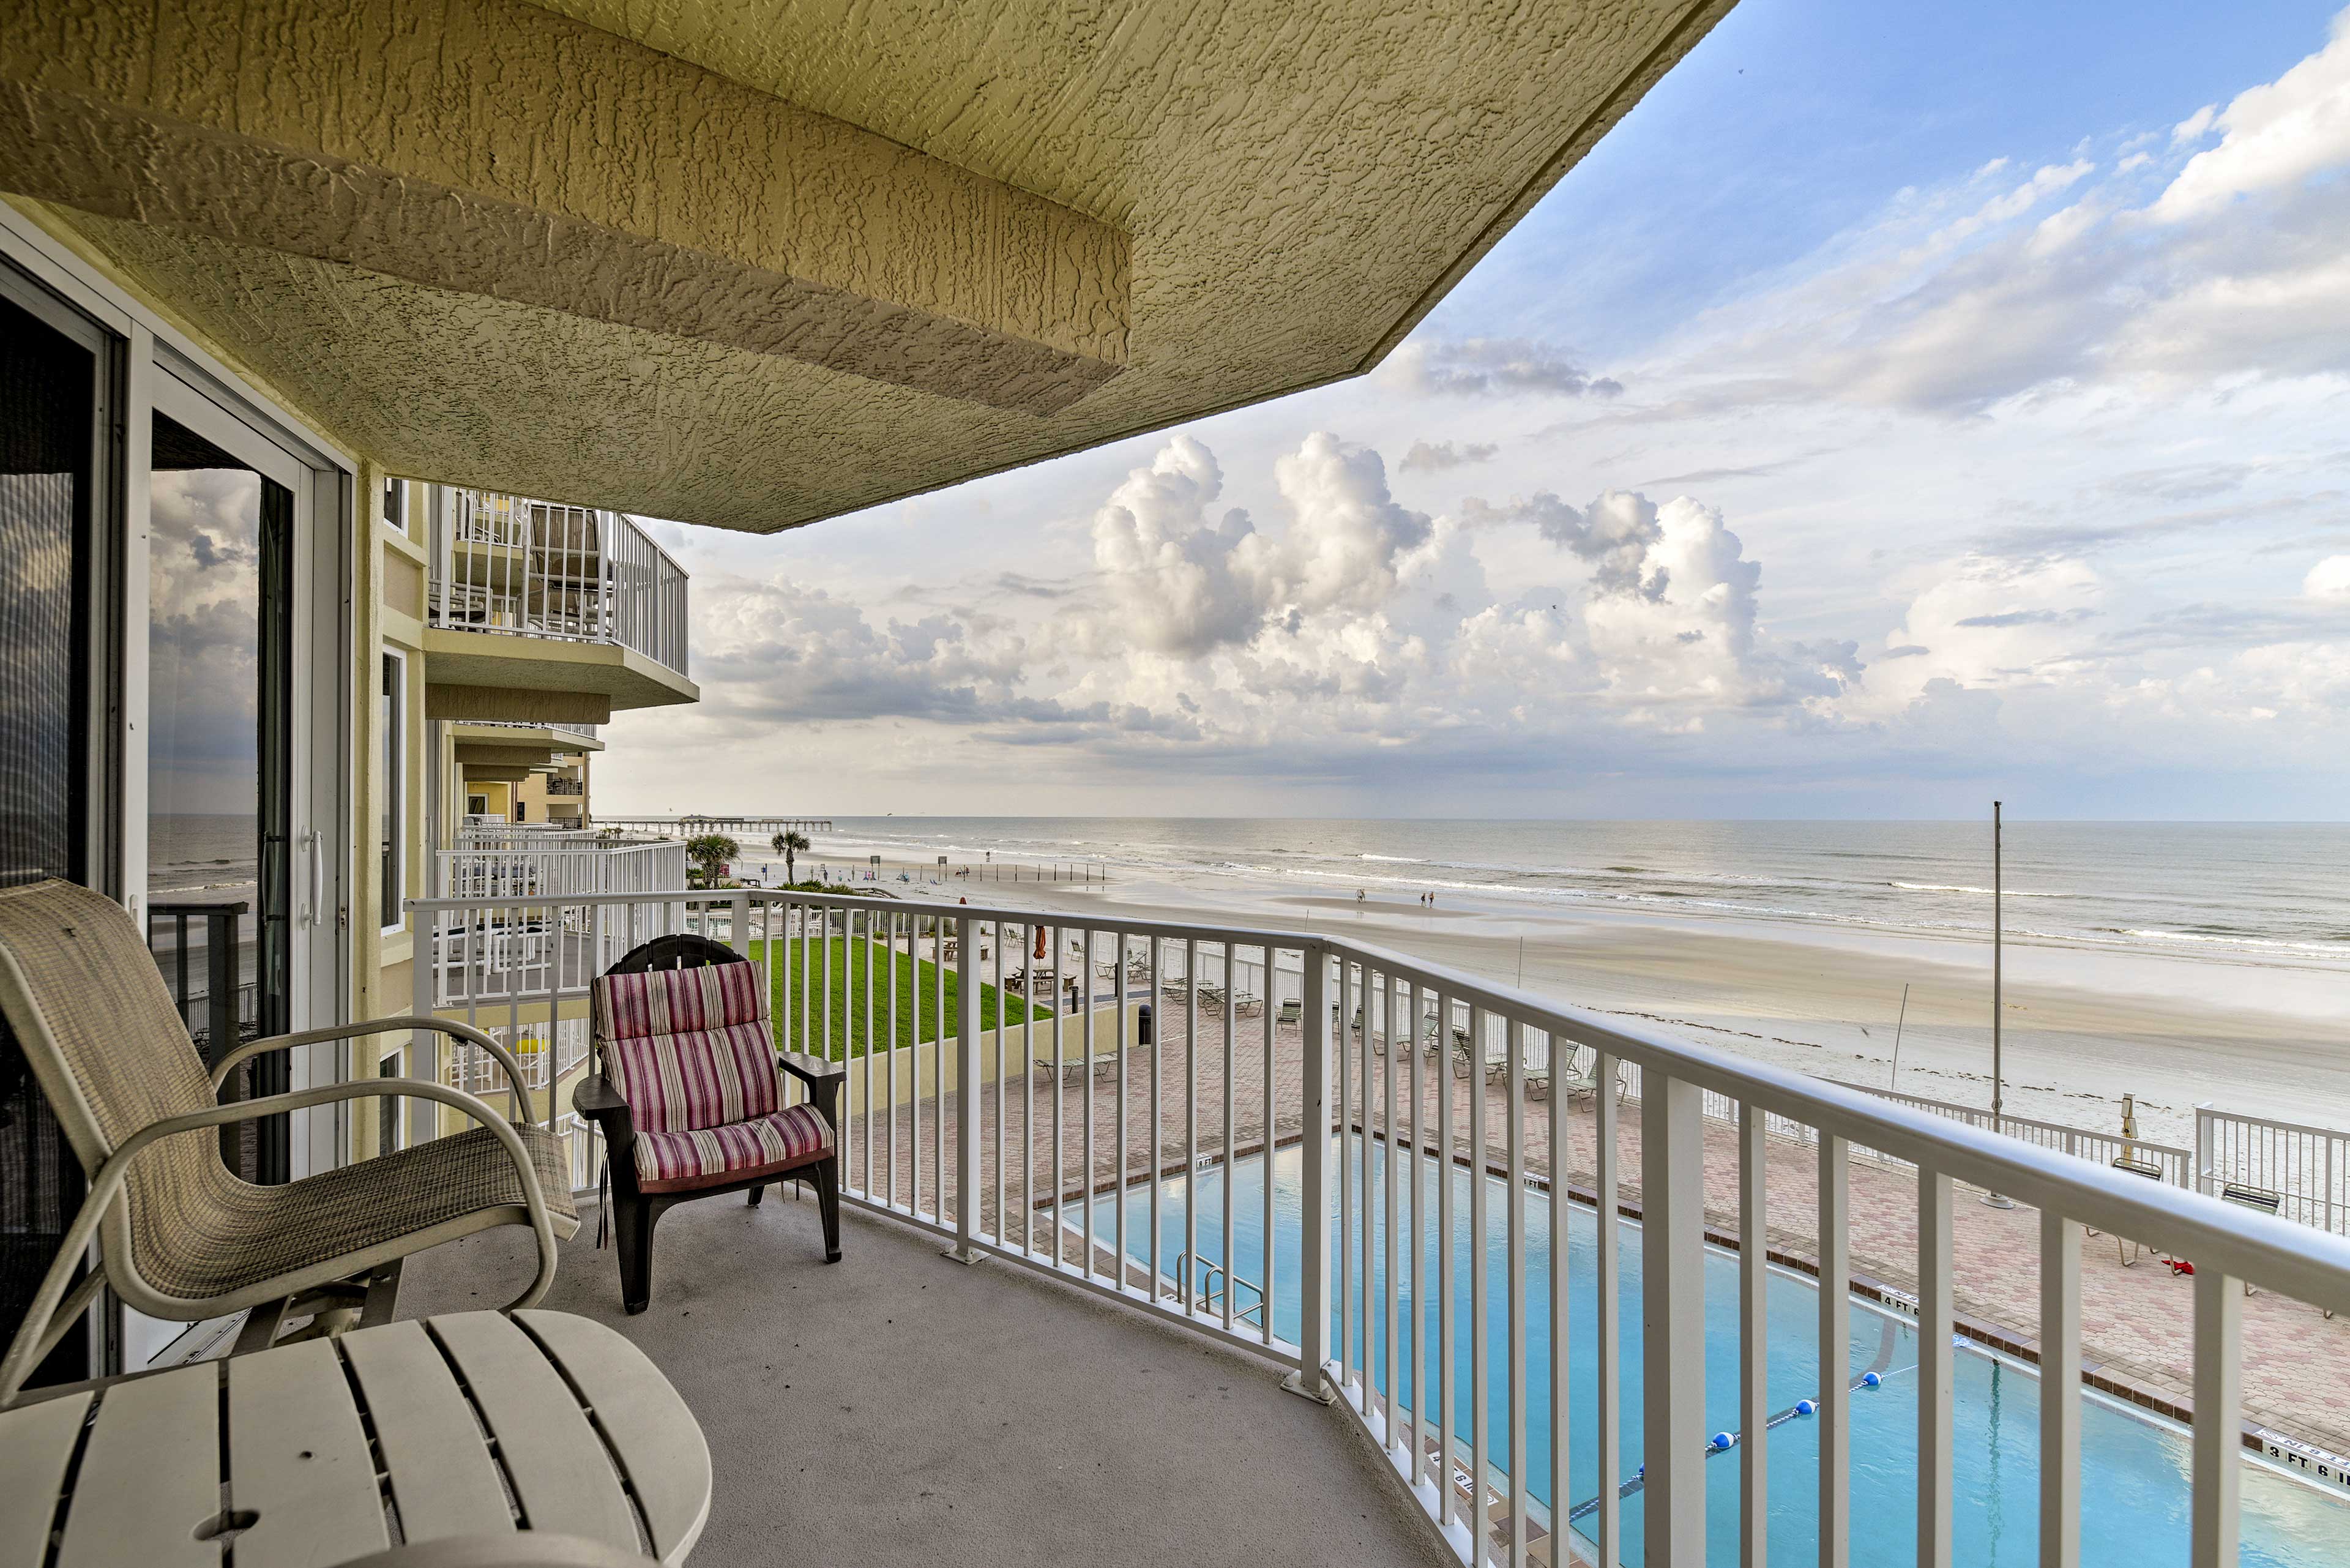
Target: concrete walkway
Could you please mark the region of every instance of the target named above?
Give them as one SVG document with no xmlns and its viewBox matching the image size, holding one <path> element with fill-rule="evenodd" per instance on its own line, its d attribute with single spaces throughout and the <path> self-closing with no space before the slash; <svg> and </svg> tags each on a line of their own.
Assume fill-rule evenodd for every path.
<svg viewBox="0 0 2350 1568">
<path fill-rule="evenodd" d="M 594 1250 L 594 1219 L 567 1244 L 546 1306 L 605 1322 L 639 1346 L 672 1381 L 702 1426 L 714 1461 L 714 1501 L 694 1568 L 767 1568 L 775 1564 L 961 1564 L 1001 1568 L 1062 1563 L 1149 1568 L 1195 1563 L 1434 1568 L 1450 1561 L 1341 1413 L 1281 1391 L 1272 1366 L 1007 1263 L 966 1266 L 943 1257 L 935 1239 L 883 1218 L 848 1214 L 839 1264 L 825 1265 L 815 1203 L 773 1193 L 755 1210 L 736 1196 L 679 1206 L 658 1227 L 653 1303 L 638 1317 L 621 1314 L 616 1251 Z M 404 1271 L 400 1315 L 413 1317 L 502 1303 L 531 1275 L 527 1233 L 505 1229 L 415 1256 Z"/>
</svg>

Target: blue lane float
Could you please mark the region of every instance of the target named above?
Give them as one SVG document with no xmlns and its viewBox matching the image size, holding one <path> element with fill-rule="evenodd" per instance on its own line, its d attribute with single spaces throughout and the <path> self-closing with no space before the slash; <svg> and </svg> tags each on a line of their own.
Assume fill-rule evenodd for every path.
<svg viewBox="0 0 2350 1568">
<path fill-rule="evenodd" d="M 1864 1374 L 1861 1380 L 1863 1386 L 1874 1388 L 1880 1386 L 1882 1383 L 1882 1376 L 1877 1371 L 1870 1371 Z"/>
<path fill-rule="evenodd" d="M 1799 1415 L 1809 1416 L 1816 1414 L 1818 1409 L 1817 1401 L 1807 1398 L 1796 1402 L 1795 1410 Z"/>
<path fill-rule="evenodd" d="M 1711 1441 L 1711 1448 L 1716 1451 L 1727 1450 L 1732 1447 L 1735 1439 L 1731 1432 L 1724 1431 L 1714 1434 Z"/>
</svg>

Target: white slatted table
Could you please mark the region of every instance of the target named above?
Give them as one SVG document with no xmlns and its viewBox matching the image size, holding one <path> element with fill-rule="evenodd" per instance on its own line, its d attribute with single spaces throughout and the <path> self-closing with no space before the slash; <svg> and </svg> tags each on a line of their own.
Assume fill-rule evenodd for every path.
<svg viewBox="0 0 2350 1568">
<path fill-rule="evenodd" d="M 705 1523 L 712 1486 L 710 1455 L 700 1428 L 669 1382 L 636 1347 L 605 1326 L 567 1314 L 475 1312 L 391 1324 L 78 1389 L 0 1413 L 0 1568 L 41 1568 L 60 1519 L 57 1568 L 217 1568 L 231 1540 L 237 1568 L 326 1568 L 396 1543 L 536 1529 L 582 1537 L 674 1565 L 687 1555 Z"/>
</svg>

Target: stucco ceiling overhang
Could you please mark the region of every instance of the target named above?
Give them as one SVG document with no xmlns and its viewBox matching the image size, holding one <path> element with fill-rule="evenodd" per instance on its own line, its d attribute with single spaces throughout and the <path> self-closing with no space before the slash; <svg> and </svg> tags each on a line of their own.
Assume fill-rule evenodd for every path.
<svg viewBox="0 0 2350 1568">
<path fill-rule="evenodd" d="M 787 527 L 1361 372 L 1373 366 L 1729 6 L 1731 0 L 1496 0 L 1479 7 L 1376 0 L 1234 0 L 1228 4 L 1032 5 L 1014 0 L 190 0 L 183 5 L 81 0 L 0 18 L 0 186 L 28 198 L 337 437 L 407 473 L 754 532 Z"/>
</svg>

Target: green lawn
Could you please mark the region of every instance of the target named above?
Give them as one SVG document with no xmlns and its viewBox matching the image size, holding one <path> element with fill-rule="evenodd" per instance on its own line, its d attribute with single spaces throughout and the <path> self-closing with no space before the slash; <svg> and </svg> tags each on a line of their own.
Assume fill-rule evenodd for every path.
<svg viewBox="0 0 2350 1568">
<path fill-rule="evenodd" d="M 934 965 L 880 944 L 836 937 L 829 942 L 791 943 L 788 966 L 781 953 L 770 967 L 778 1039 L 785 1037 L 785 1020 L 790 1020 L 789 1036 L 798 1042 L 803 992 L 808 978 L 801 970 L 804 950 L 819 965 L 826 947 L 830 949 L 831 1019 L 826 1056 L 837 1061 L 863 1052 L 864 1043 L 889 1031 L 891 982 L 896 990 L 896 1045 L 905 1046 L 951 1034 L 959 1000 L 959 975 L 951 968 L 944 972 L 945 1029 L 941 1030 Z M 1005 1023 L 1019 1023 L 1030 1015 L 1025 1002 L 1016 995 L 1000 998 L 994 986 L 981 984 L 978 1005 L 981 1028 L 993 1028 L 1001 1004 Z M 808 1000 L 810 1036 L 824 1039 L 825 983 L 819 980 Z M 764 961 L 767 943 L 754 941 L 750 957 Z M 865 1012 L 869 978 L 874 1022 L 868 1030 Z M 1034 1016 L 1049 1017 L 1053 1009 L 1038 1005 Z M 849 1025 L 853 1014 L 857 1026 L 853 1042 Z"/>
</svg>

